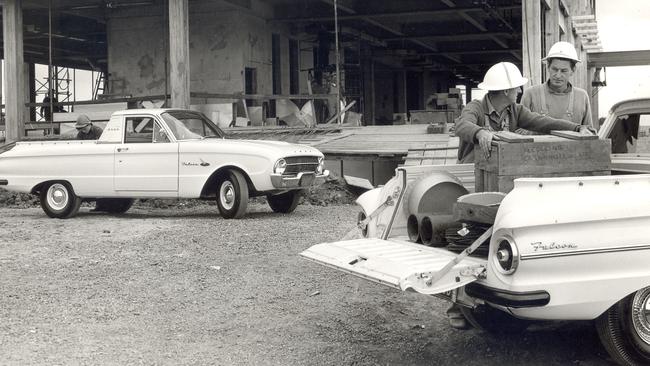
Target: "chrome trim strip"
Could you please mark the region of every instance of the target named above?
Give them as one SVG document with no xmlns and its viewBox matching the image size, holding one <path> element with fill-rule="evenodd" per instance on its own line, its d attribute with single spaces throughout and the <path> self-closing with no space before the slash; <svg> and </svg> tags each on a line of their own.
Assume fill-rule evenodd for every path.
<svg viewBox="0 0 650 366">
<path fill-rule="evenodd" d="M 582 255 L 586 255 L 617 252 L 627 251 L 650 250 L 650 245 L 637 245 L 635 246 L 611 247 L 590 249 L 567 251 L 558 252 L 540 253 L 533 254 L 521 255 L 521 260 L 541 259 L 567 256 Z"/>
</svg>

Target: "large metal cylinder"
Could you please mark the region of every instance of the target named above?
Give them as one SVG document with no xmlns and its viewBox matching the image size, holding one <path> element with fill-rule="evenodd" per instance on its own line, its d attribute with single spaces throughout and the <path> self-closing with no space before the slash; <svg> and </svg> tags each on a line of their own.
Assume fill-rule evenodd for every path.
<svg viewBox="0 0 650 366">
<path fill-rule="evenodd" d="M 422 243 L 423 244 L 436 247 L 441 247 L 447 244 L 445 237 L 445 230 L 450 227 L 456 225 L 452 215 L 422 215 L 421 219 L 419 222 L 419 236 Z"/>
<path fill-rule="evenodd" d="M 428 213 L 452 214 L 453 205 L 458 197 L 470 193 L 462 185 L 459 180 L 445 172 L 436 172 L 428 175 L 414 183 L 408 198 L 408 204 L 409 214 Z"/>
</svg>

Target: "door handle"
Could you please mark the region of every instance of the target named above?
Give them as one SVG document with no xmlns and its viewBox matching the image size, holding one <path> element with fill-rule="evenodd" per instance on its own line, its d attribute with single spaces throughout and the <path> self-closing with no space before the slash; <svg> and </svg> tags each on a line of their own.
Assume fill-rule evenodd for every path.
<svg viewBox="0 0 650 366">
<path fill-rule="evenodd" d="M 117 152 L 127 151 L 130 149 L 126 148 L 117 148 Z"/>
</svg>

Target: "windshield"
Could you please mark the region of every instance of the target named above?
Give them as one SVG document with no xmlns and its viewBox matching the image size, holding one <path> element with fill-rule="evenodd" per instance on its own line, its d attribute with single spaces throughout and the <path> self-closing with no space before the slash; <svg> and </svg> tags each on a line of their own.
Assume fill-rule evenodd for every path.
<svg viewBox="0 0 650 366">
<path fill-rule="evenodd" d="M 213 137 L 220 138 L 224 137 L 223 131 L 217 126 L 203 115 L 197 112 L 185 111 L 170 111 L 162 114 L 163 121 L 165 121 L 177 140 L 182 140 L 201 139 L 207 137 Z"/>
</svg>

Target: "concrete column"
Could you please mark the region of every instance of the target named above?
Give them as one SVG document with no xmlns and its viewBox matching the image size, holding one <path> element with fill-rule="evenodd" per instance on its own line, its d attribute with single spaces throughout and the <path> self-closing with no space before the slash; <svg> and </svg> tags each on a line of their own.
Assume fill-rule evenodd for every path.
<svg viewBox="0 0 650 366">
<path fill-rule="evenodd" d="M 542 54 L 541 45 L 541 27 L 540 23 L 541 15 L 541 5 L 540 1 L 522 1 L 522 36 L 523 40 L 522 44 L 523 68 L 523 72 L 524 76 L 529 78 L 530 85 L 542 84 L 541 63 Z"/>
<path fill-rule="evenodd" d="M 189 108 L 190 104 L 190 76 L 189 43 L 189 21 L 188 0 L 169 0 L 169 32 L 170 42 L 169 46 L 170 58 L 170 81 L 171 107 L 176 108 Z"/>
<path fill-rule="evenodd" d="M 24 63 L 25 80 L 25 101 L 31 103 L 35 102 L 35 63 Z M 24 114 L 25 120 L 34 121 L 36 120 L 34 112 L 36 108 L 24 107 Z"/>
<path fill-rule="evenodd" d="M 3 33 L 6 80 L 5 88 L 6 96 L 6 142 L 19 141 L 24 134 L 25 91 L 23 45 L 23 24 L 21 4 L 21 0 L 5 0 L 2 7 L 3 19 Z"/>
</svg>

